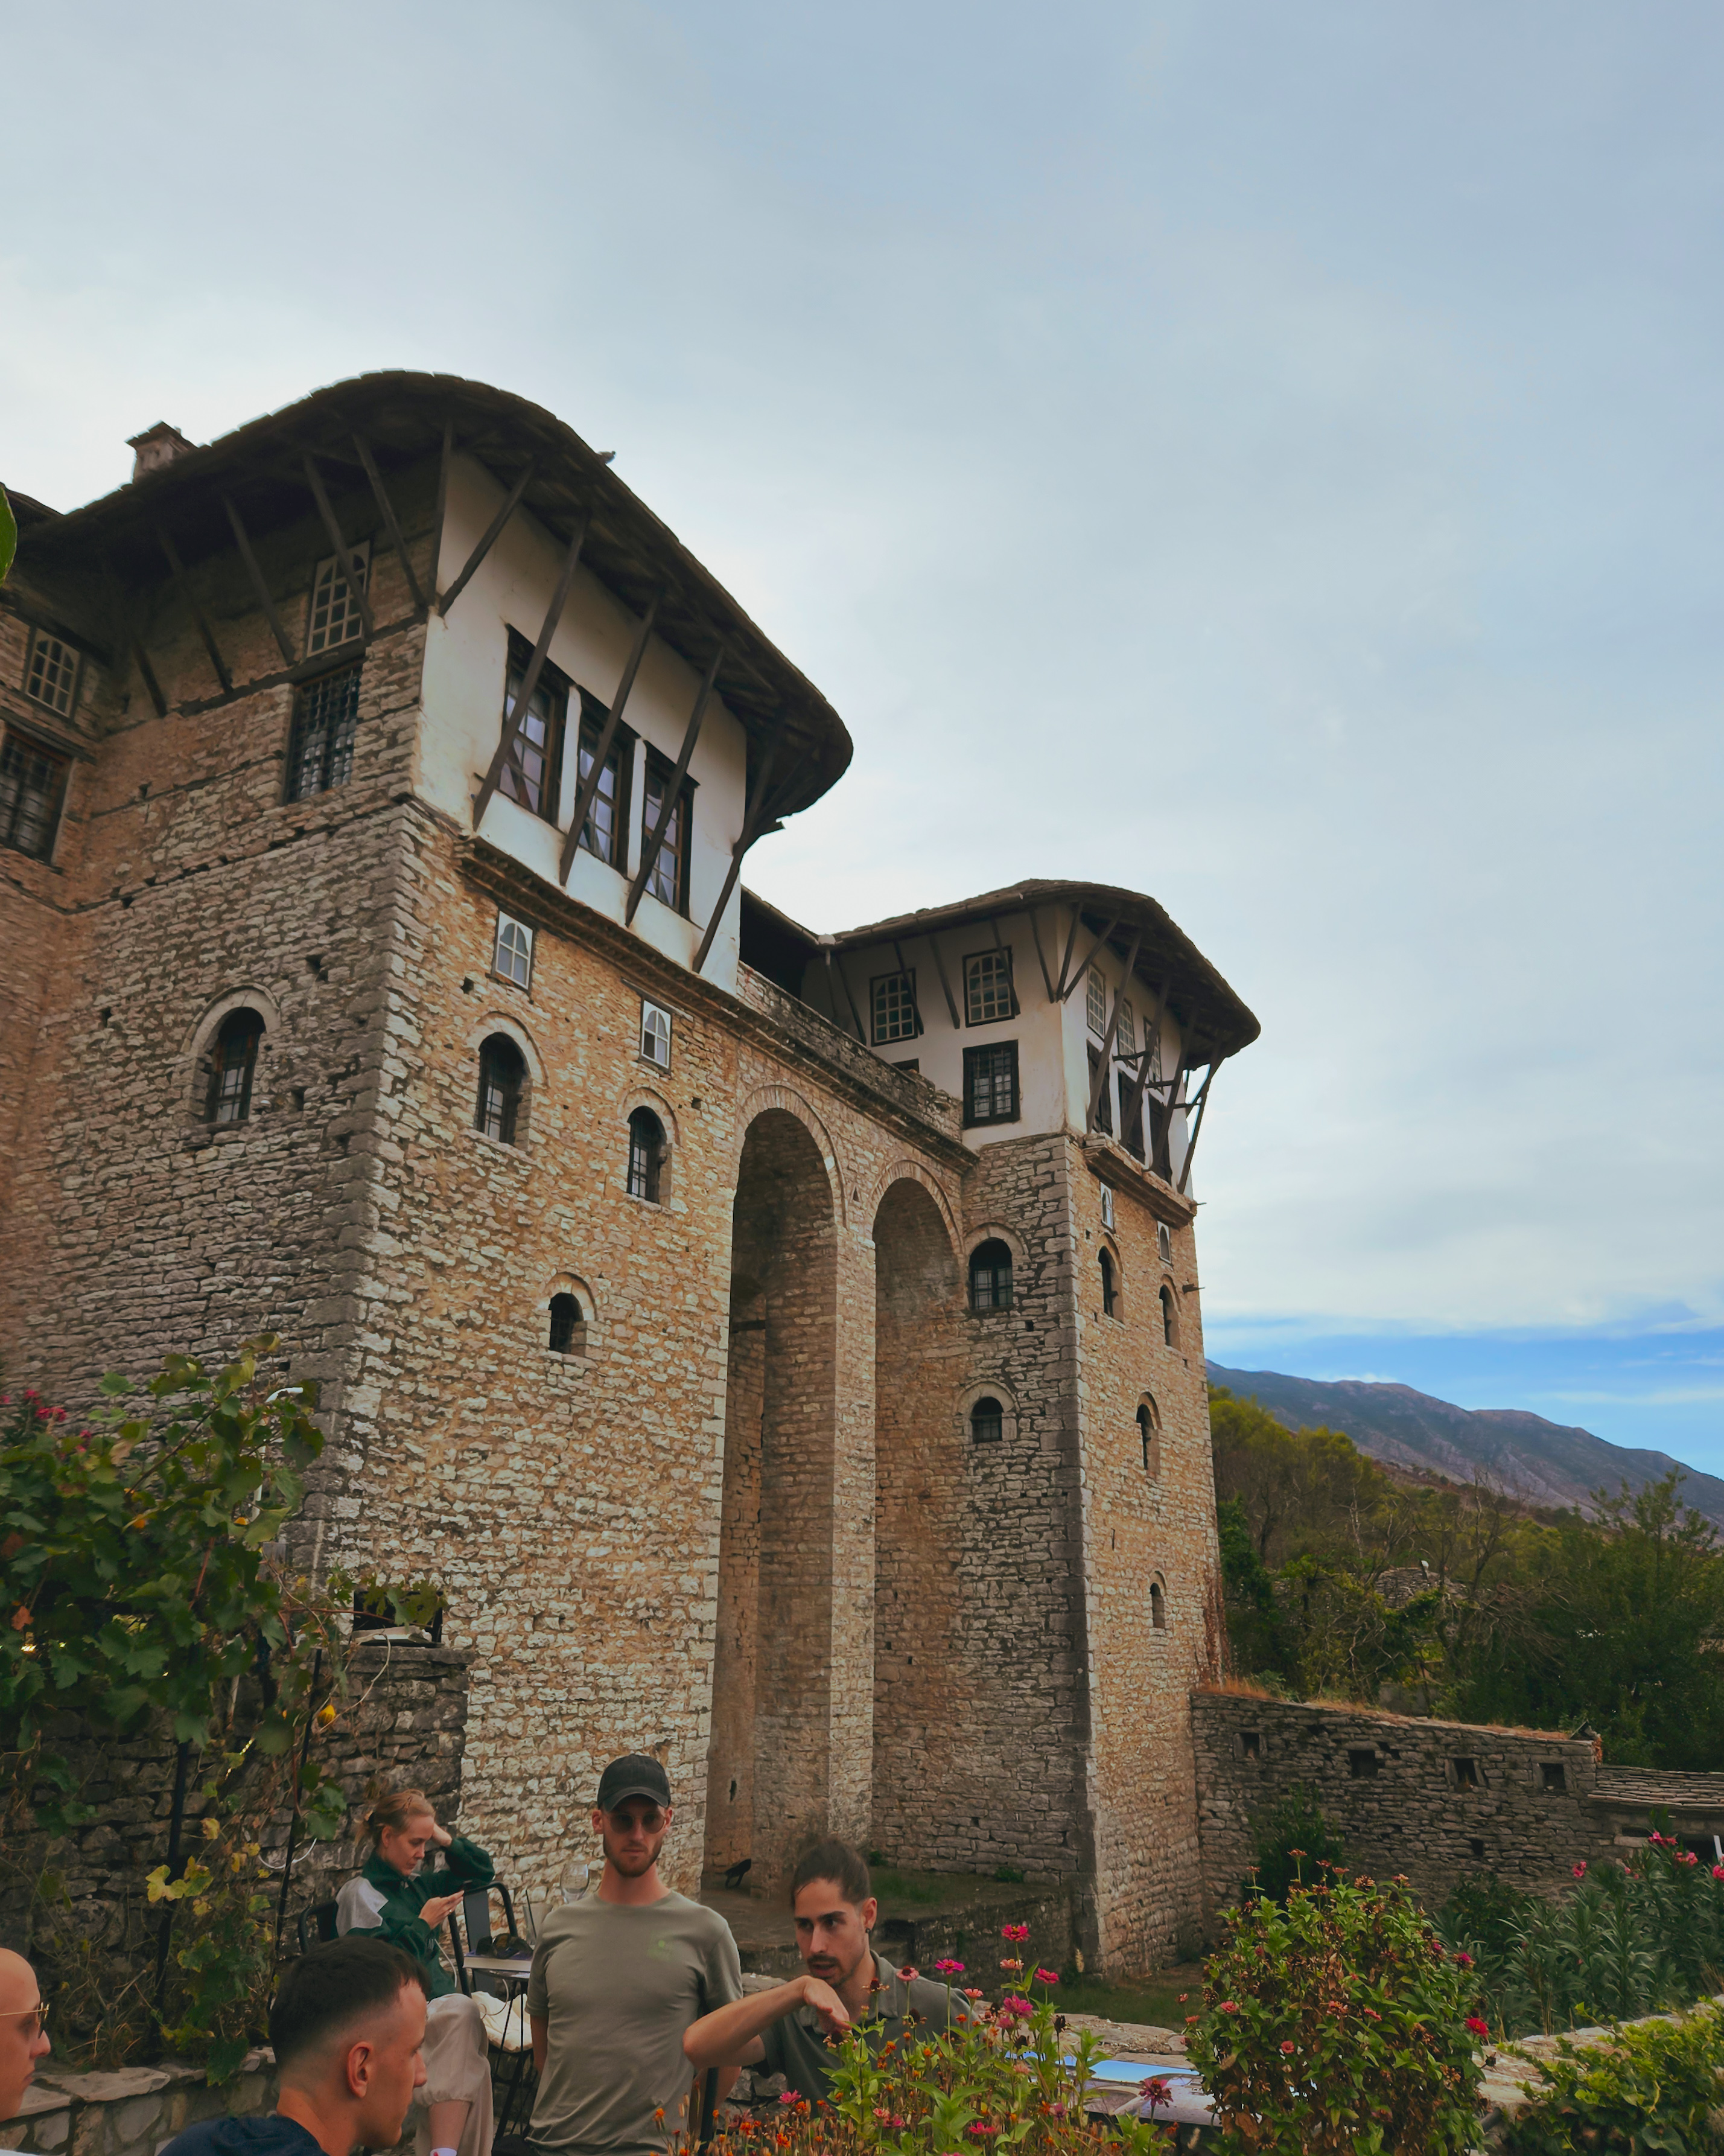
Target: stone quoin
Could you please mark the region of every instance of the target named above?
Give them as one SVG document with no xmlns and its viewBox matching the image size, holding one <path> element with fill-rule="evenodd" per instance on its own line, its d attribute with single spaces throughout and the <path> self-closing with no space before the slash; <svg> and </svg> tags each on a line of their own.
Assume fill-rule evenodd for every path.
<svg viewBox="0 0 1724 2156">
<path fill-rule="evenodd" d="M 655 1750 L 677 1790 L 674 1883 L 745 1858 L 772 1891 L 808 1835 L 836 1830 L 907 1865 L 1065 1882 L 1090 1965 L 1142 1966 L 1193 1933 L 1203 1905 L 1190 1693 L 1219 1669 L 1222 1630 L 1191 1168 L 1216 1069 L 1256 1037 L 1255 1019 L 1152 899 L 1111 884 L 1034 881 L 832 936 L 808 932 L 741 885 L 749 848 L 836 784 L 853 752 L 838 715 L 593 450 L 538 407 L 454 377 L 386 374 L 337 385 L 202 448 L 164 425 L 140 436 L 131 483 L 69 514 L 21 501 L 18 563 L 0 594 L 0 1344 L 10 1377 L 75 1404 L 105 1372 L 276 1330 L 291 1375 L 318 1381 L 329 1442 L 294 1535 L 305 1561 L 440 1584 L 446 1644 L 470 1666 L 460 1819 L 526 1885 L 552 1886 L 608 1756 Z"/>
</svg>

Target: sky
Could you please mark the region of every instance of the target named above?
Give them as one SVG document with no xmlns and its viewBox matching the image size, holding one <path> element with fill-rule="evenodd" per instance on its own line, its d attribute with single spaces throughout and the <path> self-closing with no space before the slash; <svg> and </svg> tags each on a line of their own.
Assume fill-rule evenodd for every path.
<svg viewBox="0 0 1724 2156">
<path fill-rule="evenodd" d="M 857 744 L 844 783 L 750 857 L 750 882 L 814 928 L 842 927 L 1031 875 L 1090 878 L 1155 894 L 1260 1015 L 1263 1038 L 1218 1077 L 1195 1174 L 1208 1351 L 1230 1365 L 1404 1381 L 1470 1406 L 1518 1406 L 1724 1472 L 1724 1115 L 1721 1115 L 1720 632 L 1724 13 L 1706 5 L 1490 4 L 402 4 L 35 8 L 0 4 L 13 97 L 0 137 L 0 479 L 66 508 L 128 478 L 126 436 L 162 418 L 204 441 L 336 378 L 396 366 L 472 375 L 543 403 L 599 448 L 839 709 Z"/>
</svg>

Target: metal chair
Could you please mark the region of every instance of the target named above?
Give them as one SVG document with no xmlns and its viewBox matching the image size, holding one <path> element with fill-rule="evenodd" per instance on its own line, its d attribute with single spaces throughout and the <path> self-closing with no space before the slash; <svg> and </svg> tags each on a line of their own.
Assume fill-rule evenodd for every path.
<svg viewBox="0 0 1724 2156">
<path fill-rule="evenodd" d="M 334 1897 L 308 1906 L 299 1912 L 296 1922 L 298 1949 L 300 1955 L 306 1954 L 312 1944 L 332 1942 L 337 1936 L 336 1922 L 337 1903 Z M 315 1928 L 316 1939 L 308 1938 L 308 1925 Z"/>
<path fill-rule="evenodd" d="M 458 1984 L 468 1996 L 480 1988 L 506 2000 L 525 1990 L 526 1966 L 516 1977 L 469 1969 L 468 1955 L 487 1955 L 518 1937 L 511 1897 L 506 1887 L 495 1881 L 490 1887 L 465 1889 L 459 1914 L 452 1911 L 448 1919 Z M 497 2080 L 497 2061 L 506 2061 L 509 2070 L 501 2087 L 495 2088 L 494 2137 L 507 2136 L 516 2114 L 529 2119 L 537 2079 L 530 2045 L 516 2052 L 493 2051 L 494 2087 Z M 490 1897 L 494 1893 L 500 1902 L 505 1926 L 502 1940 L 495 1935 Z"/>
</svg>

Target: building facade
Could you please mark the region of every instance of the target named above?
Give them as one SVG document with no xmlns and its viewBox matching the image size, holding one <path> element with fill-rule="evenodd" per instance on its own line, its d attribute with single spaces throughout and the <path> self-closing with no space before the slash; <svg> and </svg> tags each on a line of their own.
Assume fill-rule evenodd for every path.
<svg viewBox="0 0 1724 2156">
<path fill-rule="evenodd" d="M 131 484 L 65 516 L 21 502 L 19 562 L 0 595 L 1 1348 L 12 1375 L 72 1401 L 107 1370 L 278 1331 L 293 1376 L 317 1379 L 328 1438 L 295 1554 L 443 1587 L 448 1642 L 473 1652 L 463 1818 L 523 1878 L 554 1881 L 606 1757 L 655 1748 L 677 1788 L 676 1882 L 746 1858 L 770 1892 L 809 1833 L 837 1830 L 908 1865 L 1070 1880 L 1088 1954 L 1119 1969 L 1150 1963 L 1198 1919 L 1202 1897 L 1189 1691 L 1218 1662 L 1221 1627 L 1190 1167 L 1215 1068 L 1256 1035 L 1252 1015 L 1152 900 L 1110 886 L 1036 882 L 834 937 L 810 933 L 741 887 L 749 846 L 838 782 L 852 744 L 829 705 L 578 436 L 522 400 L 452 377 L 385 375 L 337 386 L 203 449 L 163 426 L 138 438 Z"/>
</svg>

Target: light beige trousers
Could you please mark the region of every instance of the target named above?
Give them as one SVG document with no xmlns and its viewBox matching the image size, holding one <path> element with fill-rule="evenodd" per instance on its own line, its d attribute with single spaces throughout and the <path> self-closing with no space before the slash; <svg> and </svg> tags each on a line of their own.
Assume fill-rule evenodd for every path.
<svg viewBox="0 0 1724 2156">
<path fill-rule="evenodd" d="M 465 2102 L 469 2108 L 459 2146 L 459 2156 L 490 2156 L 494 2126 L 489 2043 L 480 2008 L 473 1999 L 458 1993 L 428 2001 L 423 2054 L 428 2079 L 415 2101 L 411 2115 L 417 2156 L 428 2156 L 431 2146 L 428 2105 L 446 2102 Z"/>
</svg>

